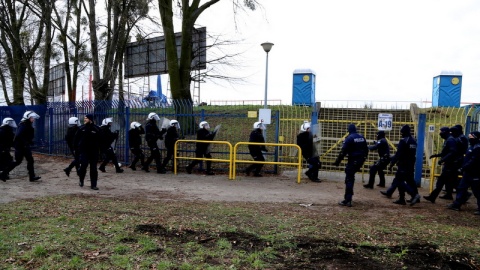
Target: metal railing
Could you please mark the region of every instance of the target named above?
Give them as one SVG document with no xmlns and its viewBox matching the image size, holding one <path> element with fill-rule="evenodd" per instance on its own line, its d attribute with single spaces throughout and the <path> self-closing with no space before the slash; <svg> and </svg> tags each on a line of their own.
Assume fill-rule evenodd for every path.
<svg viewBox="0 0 480 270">
<path fill-rule="evenodd" d="M 218 141 L 196 140 L 178 140 L 175 144 L 174 151 L 174 173 L 176 176 L 177 172 L 177 159 L 200 160 L 204 161 L 221 162 L 225 162 L 229 164 L 229 179 L 232 179 L 232 144 L 226 141 Z M 201 158 L 193 157 L 180 157 L 177 155 L 178 145 L 180 143 L 198 143 L 219 144 L 223 144 L 228 146 L 229 148 L 229 158 L 227 159 Z"/>
<path fill-rule="evenodd" d="M 243 142 L 239 142 L 234 146 L 233 159 L 233 164 L 232 162 L 233 170 L 233 180 L 236 176 L 236 164 L 238 163 L 261 164 L 282 165 L 297 166 L 298 170 L 297 175 L 297 183 L 301 182 L 302 159 L 301 150 L 299 146 L 295 144 L 268 143 L 263 143 Z M 253 145 L 276 146 L 281 146 L 283 147 L 288 146 L 297 148 L 298 152 L 298 157 L 297 162 L 270 161 L 263 161 L 241 160 L 237 160 L 237 150 L 240 145 Z"/>
</svg>

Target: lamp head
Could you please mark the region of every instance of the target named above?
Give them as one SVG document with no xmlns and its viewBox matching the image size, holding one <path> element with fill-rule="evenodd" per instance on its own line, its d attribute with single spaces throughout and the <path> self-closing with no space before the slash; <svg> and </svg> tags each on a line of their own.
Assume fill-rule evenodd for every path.
<svg viewBox="0 0 480 270">
<path fill-rule="evenodd" d="M 274 44 L 269 42 L 265 42 L 261 44 L 261 45 L 266 53 L 268 53 L 272 48 Z"/>
</svg>

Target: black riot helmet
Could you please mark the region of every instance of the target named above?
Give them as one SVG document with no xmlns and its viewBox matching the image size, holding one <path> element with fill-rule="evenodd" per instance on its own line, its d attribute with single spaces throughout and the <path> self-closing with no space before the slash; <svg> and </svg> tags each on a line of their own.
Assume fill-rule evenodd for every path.
<svg viewBox="0 0 480 270">
<path fill-rule="evenodd" d="M 459 130 L 457 126 L 454 126 L 450 128 L 450 133 L 451 133 L 453 137 L 458 138 L 461 134 L 461 130 Z"/>
<path fill-rule="evenodd" d="M 446 139 L 450 136 L 450 128 L 446 127 L 442 127 L 441 129 L 440 127 L 440 134 L 439 134 L 441 138 Z"/>
<path fill-rule="evenodd" d="M 377 140 L 379 140 L 383 138 L 385 138 L 385 132 L 383 131 L 378 131 L 377 134 Z"/>
<path fill-rule="evenodd" d="M 474 131 L 469 134 L 468 139 L 471 146 L 472 144 L 472 146 L 480 142 L 480 132 L 478 131 Z"/>
<path fill-rule="evenodd" d="M 347 129 L 350 134 L 358 132 L 357 131 L 356 126 L 353 124 L 349 124 Z"/>
<path fill-rule="evenodd" d="M 409 126 L 410 125 L 406 125 L 402 126 L 402 127 L 400 131 L 402 137 L 407 137 L 411 135 L 411 130 Z"/>
</svg>

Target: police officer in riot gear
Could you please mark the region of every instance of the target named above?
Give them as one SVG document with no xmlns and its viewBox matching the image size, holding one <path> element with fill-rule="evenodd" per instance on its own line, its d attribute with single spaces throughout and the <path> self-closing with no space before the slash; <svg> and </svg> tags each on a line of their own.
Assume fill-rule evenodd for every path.
<svg viewBox="0 0 480 270">
<path fill-rule="evenodd" d="M 390 198 L 397 187 L 399 190 L 400 198 L 392 203 L 403 205 L 406 205 L 407 201 L 405 199 L 405 192 L 411 195 L 410 205 L 412 206 L 420 201 L 420 197 L 414 178 L 414 170 L 416 159 L 417 142 L 411 135 L 411 128 L 407 125 L 403 125 L 400 131 L 402 137 L 399 141 L 397 150 L 395 154 L 391 159 L 389 167 L 389 171 L 393 171 L 393 166 L 397 165 L 397 169 L 392 184 L 387 191 L 380 191 L 381 194 Z"/>
<path fill-rule="evenodd" d="M 4 170 L 11 166 L 13 162 L 13 158 L 10 153 L 10 150 L 13 145 L 15 134 L 14 130 L 17 126 L 15 120 L 9 117 L 4 118 L 0 127 L 0 171 Z M 10 178 L 7 173 L 4 178 L 3 176 L 1 179 L 4 182 Z"/>
<path fill-rule="evenodd" d="M 179 135 L 180 127 L 180 123 L 176 120 L 170 120 L 168 129 L 167 130 L 165 136 L 165 145 L 167 152 L 162 164 L 160 173 L 166 173 L 166 169 L 165 169 L 168 163 L 172 158 L 174 154 L 174 149 L 176 141 L 180 138 L 180 133 Z"/>
<path fill-rule="evenodd" d="M 114 132 L 111 132 L 112 118 L 106 118 L 102 121 L 102 125 L 100 127 L 101 136 L 101 140 L 100 149 L 104 158 L 103 161 L 98 169 L 103 172 L 106 172 L 106 166 L 109 162 L 111 160 L 115 167 L 117 173 L 123 173 L 124 170 L 120 168 L 117 157 L 115 151 L 112 147 L 113 142 L 118 141 L 119 133 L 119 129 Z"/>
<path fill-rule="evenodd" d="M 31 145 L 33 144 L 34 135 L 34 131 L 33 122 L 41 117 L 33 111 L 26 111 L 23 116 L 18 126 L 15 137 L 14 141 L 15 155 L 15 162 L 11 163 L 0 175 L 0 179 L 3 180 L 7 179 L 9 172 L 13 170 L 17 166 L 21 164 L 24 158 L 26 159 L 27 163 L 27 168 L 29 176 L 29 181 L 32 182 L 38 181 L 41 177 L 35 175 L 34 168 L 34 161 L 31 149 Z"/>
<path fill-rule="evenodd" d="M 87 167 L 90 166 L 90 173 L 91 189 L 98 190 L 97 184 L 98 176 L 97 165 L 100 146 L 101 140 L 100 128 L 94 124 L 94 118 L 92 114 L 87 114 L 84 118 L 84 124 L 79 129 L 74 138 L 74 147 L 78 153 L 78 159 L 80 167 L 78 174 L 79 178 L 79 186 L 82 187 L 84 186 L 84 181 L 86 174 Z"/>
<path fill-rule="evenodd" d="M 455 137 L 458 137 L 459 141 L 460 141 L 462 146 L 461 151 L 464 155 L 465 154 L 469 147 L 469 138 L 466 137 L 463 132 L 463 128 L 462 125 L 457 125 L 453 126 L 458 130 L 458 136 L 455 135 L 457 134 L 451 134 Z M 454 131 L 455 133 L 455 130 Z"/>
<path fill-rule="evenodd" d="M 253 129 L 251 133 L 250 132 L 249 142 L 258 143 L 265 143 L 265 140 L 263 136 L 263 130 L 265 130 L 265 127 L 262 122 L 255 122 L 253 125 Z M 267 152 L 265 145 L 252 145 L 248 145 L 249 152 L 252 157 L 255 161 L 265 161 L 265 156 L 264 158 L 263 152 Z M 248 177 L 253 170 L 254 172 L 253 176 L 258 177 L 262 177 L 262 174 L 259 174 L 264 164 L 254 164 L 249 165 L 246 169 L 246 174 Z"/>
<path fill-rule="evenodd" d="M 130 125 L 130 129 L 128 133 L 129 134 L 129 138 L 128 138 L 130 150 L 134 158 L 133 158 L 132 162 L 129 167 L 130 168 L 135 171 L 137 162 L 140 161 L 141 166 L 143 167 L 145 163 L 145 159 L 144 161 L 145 156 L 142 149 L 141 150 L 142 140 L 141 135 L 146 133 L 145 132 L 145 131 L 139 122 L 132 122 Z"/>
<path fill-rule="evenodd" d="M 345 184 L 346 188 L 345 191 L 344 200 L 338 203 L 340 204 L 338 205 L 352 207 L 352 199 L 354 192 L 355 173 L 359 171 L 363 165 L 367 157 L 368 153 L 368 148 L 366 140 L 363 135 L 357 133 L 356 126 L 353 124 L 349 124 L 348 129 L 349 135 L 346 137 L 339 155 L 334 163 L 334 165 L 338 167 L 340 163 L 346 155 L 348 159 L 345 169 Z"/>
<path fill-rule="evenodd" d="M 305 173 L 311 181 L 316 182 L 320 182 L 322 181 L 318 178 L 318 174 L 321 167 L 321 164 L 318 153 L 313 141 L 313 135 L 311 131 L 311 122 L 305 121 L 300 127 L 300 132 L 297 136 L 297 144 L 301 149 L 303 158 L 307 161 L 308 165 L 308 169 Z"/>
<path fill-rule="evenodd" d="M 385 131 L 377 131 L 377 140 L 373 146 L 369 146 L 369 150 L 378 152 L 379 159 L 370 167 L 369 176 L 369 180 L 368 184 L 364 185 L 365 188 L 373 189 L 376 174 L 378 174 L 380 181 L 377 186 L 381 187 L 385 187 L 385 174 L 384 170 L 388 165 L 390 161 L 390 149 L 387 141 L 385 137 Z"/>
<path fill-rule="evenodd" d="M 152 112 L 147 116 L 147 123 L 145 127 L 145 139 L 150 150 L 150 155 L 144 164 L 142 168 L 145 172 L 149 172 L 149 166 L 153 160 L 156 163 L 157 173 L 162 173 L 161 156 L 159 148 L 156 141 L 163 139 L 163 136 L 166 131 L 165 129 L 160 130 L 157 125 L 157 121 L 161 120 L 156 113 Z"/>
<path fill-rule="evenodd" d="M 65 172 L 67 176 L 69 176 L 72 169 L 75 167 L 78 173 L 79 170 L 78 157 L 74 148 L 74 138 L 76 133 L 79 129 L 80 124 L 78 118 L 76 117 L 70 117 L 69 120 L 69 126 L 67 130 L 67 132 L 65 136 L 65 140 L 70 151 L 74 158 L 67 168 L 64 169 L 64 173 Z"/>
<path fill-rule="evenodd" d="M 199 128 L 197 131 L 197 140 L 213 140 L 216 134 L 215 132 L 211 132 L 208 122 L 203 121 L 199 123 Z M 208 158 L 212 158 L 212 157 L 209 151 L 209 143 L 197 142 L 196 144 L 196 148 L 195 152 L 196 158 L 201 158 L 203 157 Z M 187 173 L 191 175 L 193 167 L 201 162 L 201 160 L 193 160 L 186 168 Z M 207 161 L 206 164 L 207 168 L 206 169 L 206 175 L 215 175 L 211 168 L 211 161 Z"/>
<path fill-rule="evenodd" d="M 424 196 L 425 199 L 433 203 L 434 203 L 436 199 L 440 193 L 445 184 L 446 189 L 446 193 L 444 196 L 440 196 L 439 198 L 453 200 L 453 189 L 456 182 L 457 184 L 458 170 L 462 166 L 463 155 L 461 145 L 458 140 L 453 137 L 448 127 L 442 127 L 440 130 L 440 136 L 444 141 L 443 147 L 441 153 L 432 155 L 431 154 L 430 158 L 439 157 L 438 165 L 442 165 L 442 171 L 440 175 L 437 180 L 435 189 L 428 196 Z"/>
<path fill-rule="evenodd" d="M 459 170 L 460 173 L 462 173 L 462 178 L 457 188 L 457 192 L 455 201 L 447 206 L 449 209 L 459 211 L 462 205 L 465 204 L 472 194 L 468 192 L 469 186 L 477 200 L 477 210 L 473 213 L 476 215 L 480 215 L 480 132 L 476 131 L 470 133 L 468 137 L 469 143 L 469 147 L 464 158 L 463 164 Z"/>
</svg>

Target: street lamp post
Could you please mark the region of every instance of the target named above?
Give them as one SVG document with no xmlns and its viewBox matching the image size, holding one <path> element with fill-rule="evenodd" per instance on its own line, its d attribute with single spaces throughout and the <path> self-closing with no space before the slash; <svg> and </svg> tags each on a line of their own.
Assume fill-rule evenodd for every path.
<svg viewBox="0 0 480 270">
<path fill-rule="evenodd" d="M 261 44 L 261 45 L 266 53 L 266 67 L 265 82 L 265 86 L 264 105 L 264 109 L 267 109 L 267 101 L 268 83 L 268 54 L 272 48 L 274 44 L 270 42 L 265 42 Z M 266 129 L 263 130 L 263 134 L 265 141 L 267 141 L 267 137 L 266 130 Z"/>
<path fill-rule="evenodd" d="M 272 48 L 274 44 L 269 42 L 265 42 L 261 44 L 261 45 L 266 53 L 266 65 L 265 84 L 265 88 L 264 105 L 265 110 L 267 107 L 267 100 L 268 82 L 268 54 Z"/>
</svg>

